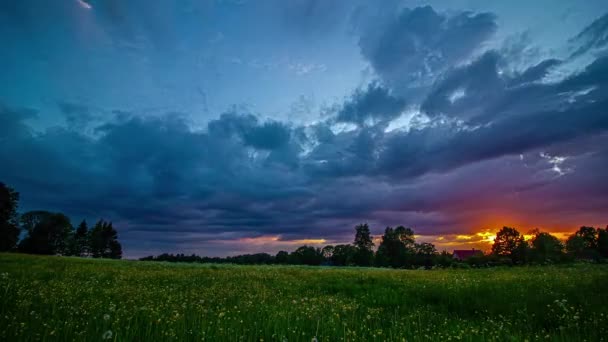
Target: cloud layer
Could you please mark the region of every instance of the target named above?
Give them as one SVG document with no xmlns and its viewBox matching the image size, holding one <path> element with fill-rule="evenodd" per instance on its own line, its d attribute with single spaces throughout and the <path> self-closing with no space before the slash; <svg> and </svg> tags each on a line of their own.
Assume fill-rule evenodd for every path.
<svg viewBox="0 0 608 342">
<path fill-rule="evenodd" d="M 175 251 L 215 255 L 292 248 L 295 244 L 349 242 L 354 224 L 368 221 L 378 234 L 386 225 L 409 224 L 424 238 L 446 248 L 463 245 L 483 246 L 492 230 L 504 225 L 516 225 L 524 229 L 537 226 L 557 232 L 569 232 L 579 225 L 603 225 L 607 224 L 608 184 L 601 171 L 608 169 L 608 39 L 607 14 L 597 19 L 562 43 L 566 52 L 529 55 L 525 46 L 514 47 L 512 39 L 497 44 L 493 39 L 500 28 L 498 13 L 462 11 L 440 11 L 428 6 L 410 8 L 388 5 L 380 7 L 307 3 L 307 16 L 290 23 L 293 34 L 312 36 L 320 26 L 336 30 L 326 11 L 344 16 L 341 23 L 350 22 L 360 55 L 369 65 L 369 82 L 352 86 L 343 99 L 325 107 L 315 120 L 280 120 L 238 105 L 202 123 L 192 113 L 154 112 L 93 106 L 83 102 L 59 99 L 49 107 L 33 108 L 11 105 L 9 97 L 0 107 L 0 179 L 22 192 L 22 210 L 42 208 L 65 211 L 75 220 L 104 218 L 114 221 L 128 256 Z M 87 1 L 91 8 L 80 8 L 101 15 L 115 40 L 136 42 L 144 25 L 127 20 L 117 1 L 100 5 Z M 145 31 L 161 46 L 179 39 L 165 35 L 155 19 Z M 62 117 L 41 128 L 36 120 L 47 118 L 52 110 Z M 280 13 L 291 16 L 302 11 L 297 6 Z"/>
</svg>

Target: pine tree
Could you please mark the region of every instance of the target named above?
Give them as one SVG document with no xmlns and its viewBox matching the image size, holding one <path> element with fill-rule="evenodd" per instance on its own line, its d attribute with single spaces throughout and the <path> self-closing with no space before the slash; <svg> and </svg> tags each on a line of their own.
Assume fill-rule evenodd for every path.
<svg viewBox="0 0 608 342">
<path fill-rule="evenodd" d="M 120 259 L 122 256 L 122 250 L 121 245 L 118 239 L 117 231 L 113 227 L 111 222 L 107 222 L 99 220 L 89 234 L 89 247 L 91 256 L 95 258 L 109 258 Z"/>
<path fill-rule="evenodd" d="M 371 235 L 369 227 L 367 224 L 361 224 L 355 227 L 356 233 L 355 237 L 354 244 L 357 249 L 354 259 L 355 264 L 361 266 L 368 266 L 372 265 L 373 259 L 373 253 L 372 249 L 374 245 Z"/>
<path fill-rule="evenodd" d="M 76 248 L 75 255 L 83 257 L 89 255 L 88 227 L 85 219 L 79 225 L 76 230 L 74 238 Z"/>
</svg>

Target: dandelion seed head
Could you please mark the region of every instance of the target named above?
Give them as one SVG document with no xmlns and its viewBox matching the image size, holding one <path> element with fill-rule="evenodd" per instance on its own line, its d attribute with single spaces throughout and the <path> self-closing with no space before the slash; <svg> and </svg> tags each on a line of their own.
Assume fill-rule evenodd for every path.
<svg viewBox="0 0 608 342">
<path fill-rule="evenodd" d="M 111 330 L 108 330 L 103 333 L 102 338 L 104 340 L 108 340 L 112 338 L 113 334 Z"/>
</svg>

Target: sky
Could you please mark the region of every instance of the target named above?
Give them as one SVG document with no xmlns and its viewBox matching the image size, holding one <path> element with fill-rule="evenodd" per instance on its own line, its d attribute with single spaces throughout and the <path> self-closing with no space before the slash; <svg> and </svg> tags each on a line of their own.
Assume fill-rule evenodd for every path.
<svg viewBox="0 0 608 342">
<path fill-rule="evenodd" d="M 524 233 L 536 227 L 562 238 L 583 225 L 602 227 L 608 225 L 608 1 L 517 1 L 459 0 L 450 1 L 196 0 L 170 1 L 122 0 L 0 1 L 0 180 L 21 192 L 20 211 L 43 209 L 67 213 L 75 225 L 85 218 L 90 224 L 101 218 L 113 221 L 127 258 L 168 252 L 217 256 L 295 249 L 303 243 L 316 246 L 352 242 L 355 225 L 367 221 L 378 238 L 387 226 L 412 226 L 419 241 L 433 242 L 438 249 L 489 248 L 494 233 L 503 226 L 514 226 Z"/>
</svg>

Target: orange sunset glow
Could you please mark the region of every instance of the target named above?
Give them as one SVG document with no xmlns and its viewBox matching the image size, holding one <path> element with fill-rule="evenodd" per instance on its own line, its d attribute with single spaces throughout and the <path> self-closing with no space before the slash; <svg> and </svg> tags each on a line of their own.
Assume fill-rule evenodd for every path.
<svg viewBox="0 0 608 342">
<path fill-rule="evenodd" d="M 292 239 L 279 235 L 265 235 L 261 236 L 240 238 L 235 240 L 213 240 L 214 242 L 227 245 L 235 244 L 247 246 L 249 251 L 254 252 L 271 251 L 275 252 L 282 249 L 289 250 L 305 245 L 317 247 L 322 247 L 325 245 L 330 245 L 347 244 L 352 243 L 351 236 L 344 239 L 329 239 L 323 238 L 311 239 Z M 465 233 L 435 235 L 415 234 L 414 236 L 417 242 L 428 242 L 434 244 L 439 251 L 445 250 L 450 252 L 456 249 L 477 249 L 485 252 L 489 252 L 499 229 L 504 226 L 500 226 L 500 228 L 492 229 L 481 229 L 477 232 L 463 234 Z M 552 231 L 539 228 L 540 232 L 545 231 L 549 232 L 564 242 L 576 229 L 572 229 L 572 231 Z M 376 247 L 379 246 L 382 240 L 382 233 L 373 235 L 372 239 Z M 523 236 L 525 240 L 531 240 L 534 235 L 529 233 L 529 230 L 521 230 Z"/>
</svg>

